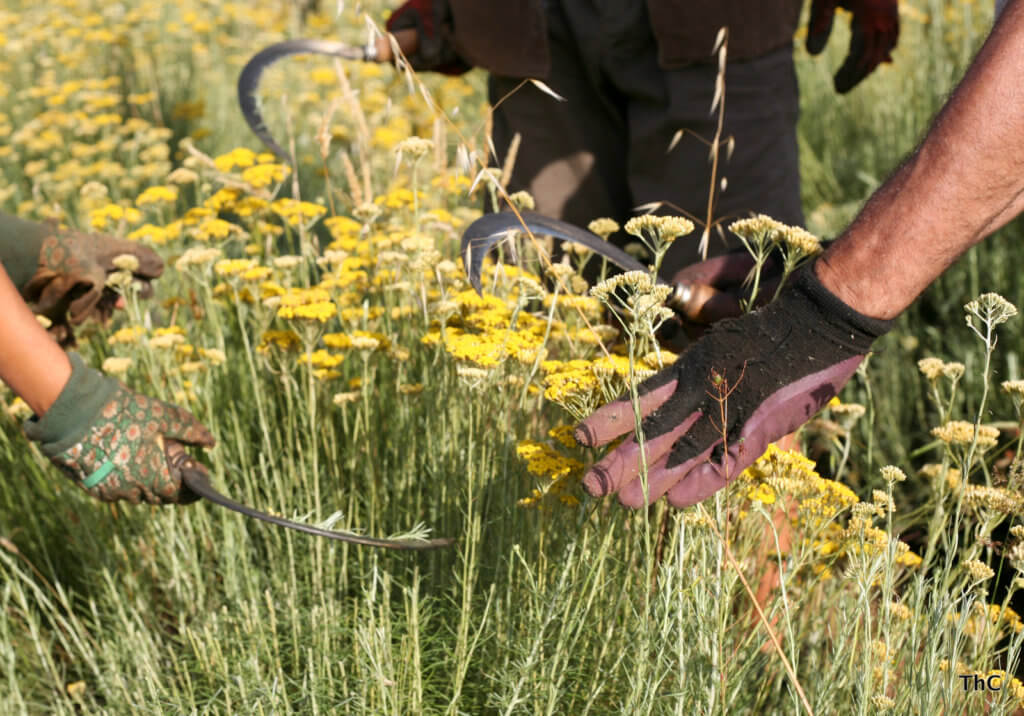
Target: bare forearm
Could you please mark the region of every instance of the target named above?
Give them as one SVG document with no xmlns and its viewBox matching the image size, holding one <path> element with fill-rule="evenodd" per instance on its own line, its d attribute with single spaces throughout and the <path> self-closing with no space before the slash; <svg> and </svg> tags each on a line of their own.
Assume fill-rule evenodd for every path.
<svg viewBox="0 0 1024 716">
<path fill-rule="evenodd" d="M 1024 66 L 1024 0 L 1011 1 L 947 106 L 941 111 L 918 151 L 877 191 L 844 234 L 818 263 L 817 272 L 823 284 L 849 305 L 870 317 L 894 318 L 965 251 L 1024 210 L 1024 87 L 1019 76 Z"/>
<path fill-rule="evenodd" d="M 71 366 L 67 356 L 40 325 L 17 291 L 4 268 L 0 264 L 0 379 L 14 390 L 37 415 L 43 415 L 55 401 L 71 374 Z"/>
</svg>

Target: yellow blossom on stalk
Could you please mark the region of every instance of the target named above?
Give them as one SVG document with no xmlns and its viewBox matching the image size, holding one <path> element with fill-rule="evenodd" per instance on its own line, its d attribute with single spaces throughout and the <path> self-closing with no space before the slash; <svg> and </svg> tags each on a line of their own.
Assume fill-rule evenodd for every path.
<svg viewBox="0 0 1024 716">
<path fill-rule="evenodd" d="M 183 225 L 190 227 L 198 225 L 204 220 L 210 218 L 215 217 L 216 212 L 209 208 L 205 207 L 191 207 L 182 218 Z"/>
<path fill-rule="evenodd" d="M 964 500 L 967 505 L 976 509 L 982 508 L 1005 514 L 1014 514 L 1020 512 L 1024 506 L 1024 498 L 1018 492 L 1002 487 L 993 487 L 982 485 L 966 484 L 964 488 Z"/>
<path fill-rule="evenodd" d="M 361 398 L 361 392 L 357 391 L 351 391 L 353 392 L 338 393 L 333 396 L 332 401 L 336 406 L 342 406 L 348 403 L 355 402 Z"/>
<path fill-rule="evenodd" d="M 281 303 L 277 313 L 278 317 L 289 319 L 314 320 L 324 323 L 337 314 L 337 307 L 330 298 L 328 292 L 320 288 L 314 287 L 309 289 L 297 288 L 289 289 L 281 298 Z"/>
<path fill-rule="evenodd" d="M 518 456 L 527 463 L 527 469 L 534 475 L 553 479 L 582 472 L 583 464 L 579 461 L 565 456 L 546 444 L 528 440 L 523 440 L 517 443 L 516 451 Z"/>
<path fill-rule="evenodd" d="M 195 247 L 187 249 L 175 263 L 176 270 L 183 271 L 193 266 L 202 266 L 211 263 L 221 257 L 222 253 L 220 249 L 212 248 L 204 248 Z"/>
<path fill-rule="evenodd" d="M 157 245 L 163 244 L 167 242 L 169 237 L 165 228 L 147 223 L 137 229 L 127 234 L 125 238 L 132 241 L 145 240 Z"/>
<path fill-rule="evenodd" d="M 963 563 L 964 568 L 974 581 L 982 581 L 990 579 L 994 576 L 994 572 L 987 564 L 976 559 L 972 559 Z"/>
<path fill-rule="evenodd" d="M 119 357 L 111 356 L 104 360 L 101 367 L 104 373 L 115 375 L 120 375 L 126 373 L 133 363 L 133 359 L 129 357 Z"/>
<path fill-rule="evenodd" d="M 774 504 L 776 497 L 775 493 L 771 486 L 765 483 L 761 483 L 747 491 L 746 495 L 747 499 L 769 505 Z"/>
<path fill-rule="evenodd" d="M 220 276 L 234 276 L 246 272 L 254 267 L 256 262 L 251 259 L 225 259 L 217 262 L 214 266 L 215 273 Z"/>
<path fill-rule="evenodd" d="M 90 212 L 90 225 L 93 229 L 100 230 L 105 230 L 111 225 L 115 226 L 121 223 L 130 224 L 135 224 L 142 220 L 142 214 L 136 209 L 131 207 L 123 207 L 116 204 L 108 204 L 105 206 Z"/>
<path fill-rule="evenodd" d="M 237 201 L 241 198 L 242 194 L 240 190 L 233 188 L 221 188 L 203 202 L 203 206 L 211 210 L 216 212 L 232 208 Z"/>
<path fill-rule="evenodd" d="M 145 329 L 141 326 L 129 326 L 118 330 L 107 338 L 108 344 L 113 345 L 123 344 L 124 345 L 130 345 L 138 343 L 139 338 L 145 334 Z"/>
<path fill-rule="evenodd" d="M 174 186 L 165 186 L 158 185 L 149 187 L 136 197 L 136 205 L 140 207 L 163 204 L 172 204 L 178 199 L 178 189 Z"/>
<path fill-rule="evenodd" d="M 678 237 L 691 233 L 694 229 L 693 223 L 686 218 L 675 216 L 659 216 L 647 214 L 638 217 L 634 217 L 628 220 L 624 228 L 626 232 L 643 240 L 653 246 L 670 244 Z"/>
<path fill-rule="evenodd" d="M 932 429 L 931 434 L 948 444 L 970 444 L 974 438 L 974 424 L 960 420 L 954 420 Z M 999 430 L 993 426 L 978 425 L 977 446 L 983 449 L 993 447 L 998 443 Z"/>
<path fill-rule="evenodd" d="M 574 425 L 560 425 L 549 430 L 548 435 L 553 438 L 566 447 L 571 448 L 579 447 L 574 435 Z"/>
<path fill-rule="evenodd" d="M 247 218 L 259 213 L 267 211 L 271 204 L 266 200 L 258 197 L 250 196 L 245 196 L 236 202 L 232 208 L 232 211 L 242 218 Z"/>
<path fill-rule="evenodd" d="M 201 241 L 208 241 L 211 239 L 225 239 L 234 234 L 240 234 L 242 230 L 238 226 L 227 221 L 217 218 L 207 218 L 198 226 L 192 230 L 192 236 Z"/>
<path fill-rule="evenodd" d="M 328 209 L 318 204 L 287 198 L 280 198 L 271 203 L 271 209 L 290 225 L 296 227 L 313 222 L 325 214 Z"/>
<path fill-rule="evenodd" d="M 211 365 L 217 366 L 226 362 L 226 356 L 224 352 L 219 349 L 215 349 L 199 348 L 199 354 L 200 356 L 210 362 Z"/>
<path fill-rule="evenodd" d="M 319 368 L 333 368 L 341 364 L 344 359 L 343 355 L 332 354 L 323 349 L 319 349 L 311 353 L 306 353 L 299 357 L 297 361 L 300 364 L 307 364 Z"/>
<path fill-rule="evenodd" d="M 272 271 L 269 267 L 253 265 L 242 272 L 241 275 L 242 280 L 249 281 L 263 281 L 271 275 Z M 284 289 L 281 289 L 281 293 L 283 293 Z"/>
<path fill-rule="evenodd" d="M 237 167 L 243 168 L 254 166 L 257 154 L 248 148 L 240 147 L 234 149 L 227 153 L 214 158 L 214 164 L 217 169 L 223 172 L 228 172 Z"/>
<path fill-rule="evenodd" d="M 260 164 L 246 169 L 242 172 L 242 179 L 251 186 L 257 188 L 263 188 L 271 186 L 285 180 L 290 173 L 290 168 L 281 164 Z"/>
<path fill-rule="evenodd" d="M 417 383 L 413 384 L 403 384 L 398 386 L 398 391 L 404 395 L 416 395 L 420 393 L 424 390 L 424 385 L 421 383 Z"/>
<path fill-rule="evenodd" d="M 329 347 L 337 349 L 346 349 L 352 347 L 352 342 L 348 335 L 341 333 L 328 333 L 323 336 L 323 342 Z"/>
<path fill-rule="evenodd" d="M 269 349 L 272 346 L 282 350 L 289 350 L 298 348 L 301 343 L 298 334 L 290 330 L 268 330 L 262 334 L 257 350 L 262 353 L 266 353 Z"/>
</svg>

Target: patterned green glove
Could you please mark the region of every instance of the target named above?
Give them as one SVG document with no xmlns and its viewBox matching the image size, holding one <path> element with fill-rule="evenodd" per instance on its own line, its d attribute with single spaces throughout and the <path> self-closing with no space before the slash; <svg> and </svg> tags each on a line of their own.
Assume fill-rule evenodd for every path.
<svg viewBox="0 0 1024 716">
<path fill-rule="evenodd" d="M 137 243 L 108 236 L 57 228 L 53 223 L 35 223 L 0 213 L 0 258 L 19 291 L 35 312 L 46 316 L 52 323 L 50 331 L 63 346 L 71 346 L 75 344 L 72 327 L 91 317 L 101 321 L 108 319 L 119 296 L 105 285 L 108 275 L 117 270 L 113 263 L 114 258 L 125 253 L 134 256 L 138 265 L 132 271 L 144 297 L 152 293 L 150 281 L 163 273 L 163 261 L 154 251 Z"/>
<path fill-rule="evenodd" d="M 25 422 L 25 432 L 29 438 L 39 443 L 44 454 L 77 484 L 93 496 L 104 501 L 126 500 L 134 504 L 144 500 L 152 504 L 185 503 L 195 501 L 198 497 L 181 484 L 181 478 L 169 468 L 164 446 L 164 439 L 172 439 L 181 443 L 211 447 L 215 440 L 208 430 L 187 410 L 131 391 L 121 383 L 85 365 L 80 356 L 71 352 L 72 376 L 55 402 L 42 418 L 32 418 Z"/>
</svg>

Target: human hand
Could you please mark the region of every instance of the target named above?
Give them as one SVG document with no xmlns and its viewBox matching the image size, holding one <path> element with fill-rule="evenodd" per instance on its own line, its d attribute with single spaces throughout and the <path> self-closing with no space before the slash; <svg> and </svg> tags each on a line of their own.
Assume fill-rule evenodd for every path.
<svg viewBox="0 0 1024 716">
<path fill-rule="evenodd" d="M 153 250 L 137 243 L 105 235 L 80 232 L 50 225 L 39 243 L 37 268 L 26 284 L 20 288 L 23 296 L 36 313 L 46 316 L 51 321 L 50 332 L 63 346 L 73 346 L 75 342 L 72 327 L 91 317 L 102 322 L 108 319 L 118 304 L 119 295 L 106 285 L 108 275 L 121 269 L 114 265 L 114 258 L 123 255 L 134 257 L 136 265 L 131 272 L 142 296 L 147 297 L 152 294 L 151 280 L 161 275 L 164 262 Z"/>
<path fill-rule="evenodd" d="M 450 15 L 446 0 L 408 0 L 390 14 L 385 28 L 399 40 L 399 44 L 414 69 L 418 71 L 434 71 L 453 76 L 464 73 L 471 68 L 459 57 L 454 48 Z M 387 59 L 391 54 L 390 47 L 382 47 L 378 42 L 378 54 Z M 416 30 L 414 35 L 409 35 L 408 30 Z"/>
<path fill-rule="evenodd" d="M 88 367 L 77 354 L 71 353 L 72 373 L 67 385 L 43 417 L 26 421 L 25 430 L 29 438 L 38 442 L 43 453 L 79 486 L 98 499 L 109 502 L 123 500 L 136 504 L 143 500 L 152 504 L 185 503 L 195 501 L 199 497 L 182 485 L 180 475 L 168 465 L 165 441 L 170 440 L 189 445 L 212 447 L 216 439 L 188 410 L 133 392 L 118 381 Z"/>
<path fill-rule="evenodd" d="M 836 8 L 841 7 L 852 12 L 850 50 L 834 79 L 835 88 L 838 93 L 846 93 L 873 71 L 882 62 L 891 62 L 891 50 L 896 46 L 899 34 L 899 21 L 897 0 L 813 0 L 805 47 L 813 55 L 822 51 L 830 34 Z"/>
<path fill-rule="evenodd" d="M 833 295 L 816 279 L 813 263 L 794 274 L 791 284 L 774 303 L 747 315 L 718 323 L 681 355 L 676 363 L 641 384 L 638 389 L 648 471 L 648 503 L 667 495 L 670 503 L 678 507 L 695 504 L 714 494 L 759 457 L 770 443 L 804 424 L 840 390 L 869 351 L 872 342 L 890 328 L 891 322 L 862 316 Z M 633 435 L 587 471 L 583 483 L 594 497 L 618 492 L 620 502 L 632 508 L 645 504 L 640 471 L 640 449 Z M 634 432 L 634 410 L 627 397 L 604 406 L 577 426 L 574 437 L 585 446 L 599 446 Z"/>
</svg>

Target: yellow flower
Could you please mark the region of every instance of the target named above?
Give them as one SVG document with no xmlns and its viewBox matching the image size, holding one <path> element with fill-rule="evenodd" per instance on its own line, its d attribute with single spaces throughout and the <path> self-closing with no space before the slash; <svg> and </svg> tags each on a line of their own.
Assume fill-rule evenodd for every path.
<svg viewBox="0 0 1024 716">
<path fill-rule="evenodd" d="M 234 276 L 252 269 L 255 265 L 255 261 L 251 259 L 225 259 L 217 262 L 214 266 L 214 271 L 220 276 Z"/>
<path fill-rule="evenodd" d="M 281 198 L 271 203 L 271 209 L 290 225 L 297 227 L 314 221 L 327 212 L 326 208 L 318 204 L 287 198 Z"/>
<path fill-rule="evenodd" d="M 290 174 L 290 168 L 284 165 L 278 164 L 260 164 L 246 169 L 242 173 L 242 180 L 254 187 L 259 188 L 268 187 L 272 185 L 283 181 Z"/>
<path fill-rule="evenodd" d="M 228 172 L 237 167 L 244 168 L 254 166 L 257 154 L 248 148 L 240 147 L 214 158 L 214 164 L 217 169 L 223 172 Z"/>
<path fill-rule="evenodd" d="M 174 186 L 164 186 L 159 185 L 152 186 L 143 191 L 136 199 L 136 205 L 142 207 L 150 205 L 167 204 L 172 204 L 178 199 L 178 188 Z"/>
</svg>

